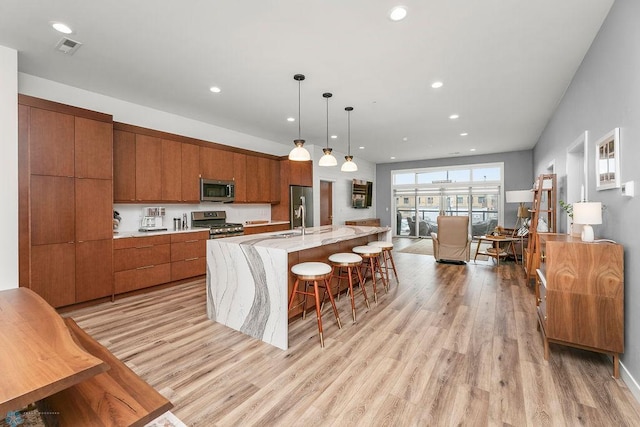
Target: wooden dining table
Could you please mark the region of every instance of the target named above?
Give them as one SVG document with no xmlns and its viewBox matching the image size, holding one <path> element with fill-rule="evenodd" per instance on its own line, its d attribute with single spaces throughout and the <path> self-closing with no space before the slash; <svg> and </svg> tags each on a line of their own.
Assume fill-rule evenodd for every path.
<svg viewBox="0 0 640 427">
<path fill-rule="evenodd" d="M 0 414 L 4 415 L 70 387 L 109 369 L 109 365 L 102 360 L 88 353 L 74 341 L 62 317 L 43 299 L 27 287 L 0 291 Z"/>
</svg>

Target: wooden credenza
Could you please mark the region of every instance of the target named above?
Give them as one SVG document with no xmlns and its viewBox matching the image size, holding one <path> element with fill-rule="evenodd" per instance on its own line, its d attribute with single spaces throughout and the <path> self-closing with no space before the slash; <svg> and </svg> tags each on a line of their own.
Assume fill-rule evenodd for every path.
<svg viewBox="0 0 640 427">
<path fill-rule="evenodd" d="M 624 286 L 623 247 L 618 244 L 606 242 L 594 243 L 586 243 L 577 238 L 562 234 L 542 234 L 538 234 L 540 253 L 536 284 L 536 299 L 539 327 L 543 336 L 545 361 L 549 356 L 549 343 L 551 342 L 608 354 L 612 356 L 614 377 L 619 378 L 619 354 L 624 352 Z"/>
</svg>

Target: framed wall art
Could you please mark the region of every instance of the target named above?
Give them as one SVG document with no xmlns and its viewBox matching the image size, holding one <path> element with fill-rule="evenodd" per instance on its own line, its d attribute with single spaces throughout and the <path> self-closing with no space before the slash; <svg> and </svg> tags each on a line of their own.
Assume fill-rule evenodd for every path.
<svg viewBox="0 0 640 427">
<path fill-rule="evenodd" d="M 595 170 L 596 172 L 596 188 L 598 191 L 616 188 L 619 188 L 621 184 L 620 157 L 619 128 L 615 128 L 597 141 L 595 146 L 596 154 Z"/>
</svg>

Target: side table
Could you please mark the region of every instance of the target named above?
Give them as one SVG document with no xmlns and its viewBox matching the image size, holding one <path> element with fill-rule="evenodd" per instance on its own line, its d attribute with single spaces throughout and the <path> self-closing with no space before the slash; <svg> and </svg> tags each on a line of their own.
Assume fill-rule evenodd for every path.
<svg viewBox="0 0 640 427">
<path fill-rule="evenodd" d="M 500 258 L 506 258 L 510 250 L 514 257 L 516 265 L 518 262 L 515 246 L 515 242 L 519 241 L 519 238 L 506 236 L 500 236 L 482 235 L 472 237 L 478 241 L 474 262 L 475 262 L 478 254 L 489 256 L 495 259 L 499 267 Z M 485 251 L 480 252 L 480 246 L 483 241 L 487 241 L 492 242 L 492 248 L 489 248 Z"/>
</svg>

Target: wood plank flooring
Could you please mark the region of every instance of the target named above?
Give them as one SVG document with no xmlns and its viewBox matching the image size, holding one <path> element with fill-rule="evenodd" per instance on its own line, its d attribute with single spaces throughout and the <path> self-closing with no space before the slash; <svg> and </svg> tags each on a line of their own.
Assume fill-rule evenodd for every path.
<svg viewBox="0 0 640 427">
<path fill-rule="evenodd" d="M 431 256 L 394 252 L 401 283 L 392 282 L 391 289 L 367 310 L 361 295 L 356 295 L 358 323 L 352 324 L 349 299 L 343 295 L 337 303 L 344 328 L 338 329 L 328 304 L 324 310 L 325 348 L 320 349 L 315 315 L 290 323 L 289 349 L 285 352 L 206 319 L 204 280 L 123 299 L 68 313 L 78 324 L 176 405 L 172 412 L 188 425 L 208 426 L 269 425 L 349 426 L 353 425 L 428 426 L 470 425 L 553 426 L 640 426 L 640 406 L 622 381 L 611 378 L 612 365 L 604 355 L 553 345 L 549 362 L 543 361 L 543 346 L 536 325 L 533 289 L 526 285 L 520 267 L 506 261 L 496 268 L 491 260 L 463 265 L 437 264 Z M 396 249 L 408 242 L 398 239 Z"/>
</svg>

